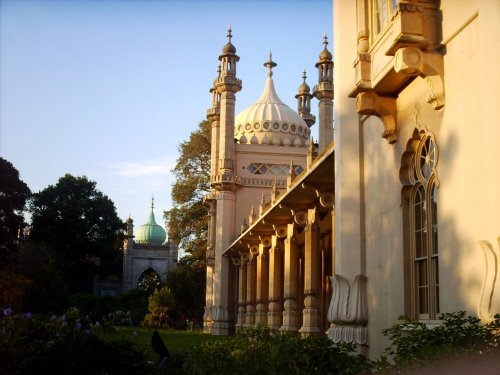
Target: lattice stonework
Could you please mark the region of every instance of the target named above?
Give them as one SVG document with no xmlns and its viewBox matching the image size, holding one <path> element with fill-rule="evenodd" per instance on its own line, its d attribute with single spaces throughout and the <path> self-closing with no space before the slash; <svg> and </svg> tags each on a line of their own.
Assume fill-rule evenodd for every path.
<svg viewBox="0 0 500 375">
<path fill-rule="evenodd" d="M 289 174 L 290 166 L 285 164 L 279 164 L 257 163 L 251 163 L 246 168 L 250 173 L 258 175 L 266 175 L 281 176 L 285 176 Z M 293 167 L 297 175 L 303 172 L 303 167 L 299 165 L 294 165 Z"/>
</svg>

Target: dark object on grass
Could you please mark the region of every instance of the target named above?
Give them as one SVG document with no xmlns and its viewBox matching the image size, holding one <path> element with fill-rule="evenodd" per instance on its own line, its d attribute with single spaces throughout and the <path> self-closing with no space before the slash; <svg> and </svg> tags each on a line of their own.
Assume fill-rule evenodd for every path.
<svg viewBox="0 0 500 375">
<path fill-rule="evenodd" d="M 157 330 L 156 329 L 153 333 L 151 341 L 152 347 L 155 352 L 159 355 L 159 358 L 157 367 L 159 368 L 163 367 L 166 362 L 170 357 L 170 354 L 167 348 L 163 342 Z"/>
</svg>

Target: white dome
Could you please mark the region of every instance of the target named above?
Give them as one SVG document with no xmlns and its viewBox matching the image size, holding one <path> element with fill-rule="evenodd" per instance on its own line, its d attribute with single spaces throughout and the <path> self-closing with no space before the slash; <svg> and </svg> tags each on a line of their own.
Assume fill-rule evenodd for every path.
<svg viewBox="0 0 500 375">
<path fill-rule="evenodd" d="M 301 139 L 301 144 L 305 144 L 305 140 L 309 139 L 310 131 L 308 126 L 298 113 L 293 110 L 281 101 L 277 95 L 274 86 L 272 78 L 267 78 L 264 90 L 261 96 L 255 103 L 248 107 L 236 116 L 235 121 L 235 139 L 241 139 L 242 134 L 249 138 L 257 137 L 259 144 L 267 144 L 265 138 L 269 138 L 266 133 L 272 133 L 272 144 L 276 145 L 283 144 L 283 139 L 288 138 L 287 144 L 299 144 L 294 140 L 297 138 Z"/>
</svg>

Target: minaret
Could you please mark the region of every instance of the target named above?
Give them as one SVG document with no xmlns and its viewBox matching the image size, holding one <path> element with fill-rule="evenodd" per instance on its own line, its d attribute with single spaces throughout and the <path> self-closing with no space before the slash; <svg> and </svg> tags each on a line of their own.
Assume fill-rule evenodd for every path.
<svg viewBox="0 0 500 375">
<path fill-rule="evenodd" d="M 206 259 L 207 270 L 206 273 L 206 302 L 205 307 L 203 329 L 205 333 L 210 333 L 212 328 L 213 286 L 213 279 L 215 264 L 215 244 L 216 222 L 216 192 L 215 187 L 211 187 L 210 193 L 205 196 L 205 203 L 208 207 L 208 229 Z M 215 87 L 215 81 L 213 86 L 210 90 L 212 97 L 212 105 L 207 111 L 207 118 L 211 123 L 211 162 L 210 177 L 215 177 L 218 173 L 219 138 L 220 132 L 219 122 L 220 118 L 220 94 Z M 220 78 L 221 72 L 221 66 L 219 65 L 216 81 Z"/>
<path fill-rule="evenodd" d="M 214 86 L 209 90 L 212 95 L 212 105 L 207 111 L 207 118 L 211 123 L 211 176 L 215 176 L 217 173 L 219 154 L 220 114 L 220 105 L 221 95 L 216 88 L 215 85 L 217 81 L 221 76 L 221 66 L 219 63 L 218 72 L 218 76 L 214 82 Z"/>
<path fill-rule="evenodd" d="M 130 251 L 133 250 L 133 240 L 134 236 L 133 231 L 133 221 L 129 214 L 129 217 L 126 221 L 126 234 L 124 239 L 123 248 L 122 276 L 122 293 L 132 289 L 132 276 L 131 267 L 132 267 L 130 255 Z"/>
<path fill-rule="evenodd" d="M 319 56 L 319 60 L 315 65 L 318 69 L 319 77 L 318 84 L 314 86 L 313 95 L 319 99 L 319 132 L 318 136 L 319 154 L 333 141 L 333 66 L 332 55 L 327 48 L 327 37 L 325 32 L 324 39 L 324 48 Z"/>
<path fill-rule="evenodd" d="M 310 89 L 306 82 L 306 71 L 304 68 L 302 79 L 303 77 L 303 83 L 299 86 L 298 93 L 295 97 L 298 101 L 298 113 L 304 120 L 309 128 L 316 122 L 315 116 L 310 113 L 310 103 L 312 96 L 310 93 Z"/>
<path fill-rule="evenodd" d="M 212 186 L 216 191 L 217 197 L 216 214 L 216 227 L 222 229 L 217 231 L 215 235 L 214 252 L 213 299 L 212 317 L 213 321 L 211 333 L 217 335 L 230 335 L 234 319 L 232 312 L 232 300 L 233 268 L 228 258 L 221 255 L 229 246 L 235 235 L 235 191 L 237 187 L 234 171 L 234 130 L 235 108 L 235 93 L 241 90 L 242 83 L 236 76 L 236 68 L 239 58 L 236 54 L 236 49 L 231 42 L 232 36 L 231 28 L 229 26 L 227 43 L 223 48 L 222 53 L 219 57 L 221 64 L 220 76 L 214 82 L 215 88 L 220 95 L 220 119 L 219 148 L 217 174 L 211 177 Z"/>
</svg>

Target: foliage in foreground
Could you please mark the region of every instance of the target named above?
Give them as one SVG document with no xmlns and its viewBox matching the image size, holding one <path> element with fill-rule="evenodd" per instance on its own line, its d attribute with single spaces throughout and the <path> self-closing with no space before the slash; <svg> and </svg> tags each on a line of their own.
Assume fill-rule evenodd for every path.
<svg viewBox="0 0 500 375">
<path fill-rule="evenodd" d="M 114 341 L 104 341 L 92 332 L 103 328 L 84 320 L 69 312 L 66 316 L 48 318 L 29 313 L 7 316 L 0 320 L 0 373 L 5 374 L 99 374 L 103 373 L 114 374 L 124 373 L 131 374 L 148 374 L 150 370 L 142 353 L 133 349 L 132 344 L 126 340 Z"/>
<path fill-rule="evenodd" d="M 495 315 L 495 320 L 487 324 L 482 324 L 479 318 L 467 316 L 465 311 L 441 314 L 439 318 L 441 324 L 431 328 L 419 321 L 404 316 L 400 317 L 401 322 L 382 332 L 390 340 L 391 346 L 384 352 L 394 362 L 393 367 L 401 369 L 415 369 L 439 361 L 443 361 L 466 357 L 473 361 L 488 352 L 499 349 L 500 339 L 500 315 Z M 378 367 L 390 367 L 386 356 L 378 362 Z"/>
<path fill-rule="evenodd" d="M 191 349 L 185 358 L 183 370 L 188 374 L 244 374 L 248 375 L 257 374 L 354 374 L 366 372 L 370 367 L 370 362 L 364 357 L 355 353 L 352 345 L 337 345 L 324 336 L 313 336 L 302 338 L 295 334 L 282 334 L 272 331 L 266 327 L 259 326 L 255 328 L 248 328 L 225 340 L 209 341 Z"/>
</svg>

